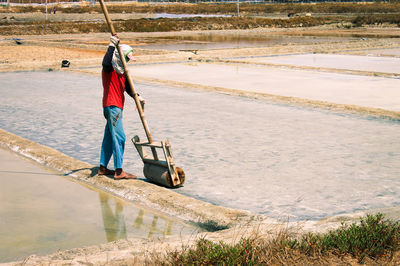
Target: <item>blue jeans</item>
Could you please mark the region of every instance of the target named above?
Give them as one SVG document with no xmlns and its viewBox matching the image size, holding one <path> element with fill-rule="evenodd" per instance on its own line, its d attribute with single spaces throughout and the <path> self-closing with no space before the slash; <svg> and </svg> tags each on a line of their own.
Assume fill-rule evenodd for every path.
<svg viewBox="0 0 400 266">
<path fill-rule="evenodd" d="M 110 160 L 111 156 L 113 156 L 114 164 L 114 169 L 122 168 L 123 161 L 123 157 L 126 137 L 123 129 L 122 118 L 122 109 L 115 106 L 110 106 L 103 109 L 104 116 L 108 122 L 105 127 L 103 140 L 101 150 L 100 164 L 107 167 Z"/>
</svg>

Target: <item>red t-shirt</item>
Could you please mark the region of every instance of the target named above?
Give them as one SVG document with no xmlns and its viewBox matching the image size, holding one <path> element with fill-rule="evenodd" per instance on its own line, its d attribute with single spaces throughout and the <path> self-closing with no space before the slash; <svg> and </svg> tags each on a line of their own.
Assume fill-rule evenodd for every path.
<svg viewBox="0 0 400 266">
<path fill-rule="evenodd" d="M 126 77 L 125 74 L 119 74 L 114 70 L 108 73 L 103 70 L 102 71 L 103 94 L 103 107 L 116 106 L 122 109 L 124 108 L 125 95 L 124 97 Z"/>
</svg>

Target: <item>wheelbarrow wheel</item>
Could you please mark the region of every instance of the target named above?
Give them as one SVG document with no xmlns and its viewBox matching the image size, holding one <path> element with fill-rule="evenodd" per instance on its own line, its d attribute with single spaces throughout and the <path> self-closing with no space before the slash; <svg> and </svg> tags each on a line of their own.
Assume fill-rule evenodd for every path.
<svg viewBox="0 0 400 266">
<path fill-rule="evenodd" d="M 163 186 L 171 188 L 174 187 L 172 182 L 171 177 L 168 171 L 165 167 L 158 166 L 153 164 L 145 163 L 144 165 L 143 172 L 145 177 L 150 180 L 157 184 L 163 185 Z M 176 167 L 176 168 L 180 182 L 180 186 L 184 183 L 185 179 L 185 175 L 184 171 L 180 167 Z"/>
</svg>

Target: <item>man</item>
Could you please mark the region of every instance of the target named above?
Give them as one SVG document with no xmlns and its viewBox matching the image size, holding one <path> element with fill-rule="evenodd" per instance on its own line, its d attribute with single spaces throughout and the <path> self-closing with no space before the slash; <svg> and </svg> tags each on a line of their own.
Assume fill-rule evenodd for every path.
<svg viewBox="0 0 400 266">
<path fill-rule="evenodd" d="M 126 91 L 132 98 L 134 97 L 130 86 L 120 57 L 116 47 L 119 43 L 118 36 L 111 36 L 110 43 L 108 49 L 103 59 L 102 65 L 103 101 L 103 114 L 107 121 L 105 129 L 102 143 L 100 160 L 99 175 L 114 175 L 114 179 L 135 179 L 135 175 L 127 173 L 122 169 L 125 140 L 126 139 L 122 123 L 122 113 L 125 99 L 124 92 Z M 121 44 L 120 47 L 125 58 L 126 62 L 134 59 L 132 55 L 133 49 L 128 45 Z M 112 155 L 113 157 L 115 171 L 108 169 L 107 166 Z M 143 107 L 145 101 L 138 95 Z"/>
</svg>

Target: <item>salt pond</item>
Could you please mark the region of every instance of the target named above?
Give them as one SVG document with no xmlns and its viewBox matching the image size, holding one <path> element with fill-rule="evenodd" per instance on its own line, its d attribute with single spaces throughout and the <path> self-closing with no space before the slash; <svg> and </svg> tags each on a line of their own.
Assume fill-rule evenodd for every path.
<svg viewBox="0 0 400 266">
<path fill-rule="evenodd" d="M 150 238 L 181 234 L 194 234 L 197 229 L 172 218 L 136 206 L 132 204 L 121 200 L 101 191 L 90 188 L 69 179 L 56 172 L 51 172 L 28 160 L 23 159 L 10 151 L 0 149 L 0 169 L 0 185 L 0 263 L 24 258 L 32 254 L 45 254 L 73 248 L 104 243 L 120 239 L 133 238 Z"/>
<path fill-rule="evenodd" d="M 398 139 L 399 122 L 384 121 L 312 109 L 294 107 L 208 92 L 200 92 L 164 86 L 147 85 L 138 83 L 136 88 L 147 100 L 145 111 L 154 140 L 169 139 L 178 165 L 184 169 L 187 175 L 185 186 L 174 191 L 220 205 L 248 210 L 273 217 L 289 217 L 293 220 L 313 219 L 360 210 L 400 206 L 400 143 Z M 21 73 L 0 73 L 0 127 L 21 136 L 52 147 L 78 159 L 97 165 L 104 124 L 101 103 L 102 91 L 100 77 L 87 76 L 62 72 Z M 128 98 L 124 114 L 124 127 L 128 137 L 138 134 L 144 138 L 144 133 L 132 102 Z M 126 169 L 142 176 L 142 165 L 132 145 L 128 141 L 125 161 Z"/>
<path fill-rule="evenodd" d="M 230 89 L 271 94 L 292 97 L 297 97 L 305 99 L 376 108 L 393 111 L 400 111 L 400 79 L 360 76 L 347 74 L 331 73 L 302 70 L 297 70 L 272 67 L 249 65 L 217 64 L 209 63 L 189 63 L 185 64 L 170 64 L 138 65 L 130 67 L 135 76 L 195 84 L 210 86 L 221 87 Z"/>
<path fill-rule="evenodd" d="M 354 70 L 374 72 L 393 73 L 400 74 L 400 58 L 396 58 L 373 56 L 347 55 L 331 54 L 300 54 L 298 55 L 275 56 L 269 57 L 262 57 L 247 59 L 243 59 L 246 61 L 250 61 L 256 63 L 270 63 L 290 65 L 329 68 Z M 390 53 L 390 50 L 385 52 Z M 382 54 L 384 51 L 380 50 Z"/>
<path fill-rule="evenodd" d="M 156 15 L 155 13 L 155 18 L 187 18 L 204 17 L 232 17 L 232 15 L 222 15 L 204 14 L 181 14 L 163 13 L 157 13 Z"/>
<path fill-rule="evenodd" d="M 367 50 L 369 49 L 363 50 L 351 51 L 345 52 L 350 54 L 354 53 L 367 55 L 378 56 L 384 56 L 399 57 L 400 55 L 400 48 L 388 48 L 384 49 L 373 49 Z"/>
<path fill-rule="evenodd" d="M 190 35 L 184 34 L 177 36 L 169 36 L 145 38 L 138 39 L 147 44 L 139 46 L 140 48 L 153 49 L 174 50 L 195 50 L 218 49 L 224 49 L 250 47 L 265 47 L 277 45 L 304 44 L 310 44 L 347 41 L 354 39 L 350 37 L 326 37 L 288 36 L 276 35 L 266 32 L 259 33 L 255 32 L 246 32 L 246 34 L 241 34 L 225 31 L 221 34 L 218 30 L 213 32 L 202 32 Z"/>
</svg>

